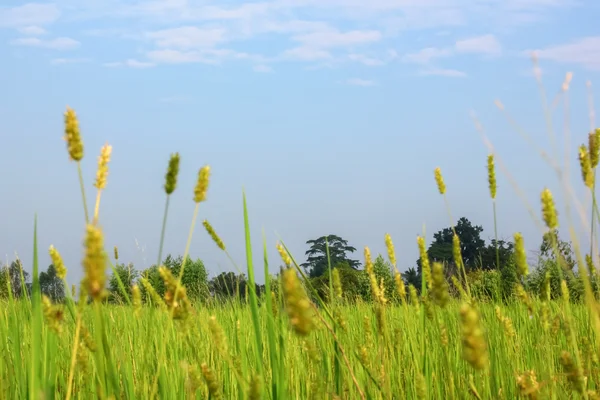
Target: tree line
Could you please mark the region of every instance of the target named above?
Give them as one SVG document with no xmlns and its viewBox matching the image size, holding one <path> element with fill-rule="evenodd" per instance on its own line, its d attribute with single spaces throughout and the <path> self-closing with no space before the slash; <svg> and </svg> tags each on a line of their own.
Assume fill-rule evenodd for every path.
<svg viewBox="0 0 600 400">
<path fill-rule="evenodd" d="M 427 251 L 429 260 L 443 263 L 451 289 L 458 290 L 452 286 L 452 276 L 458 276 L 458 269 L 453 259 L 452 240 L 455 231 L 460 239 L 462 257 L 472 293 L 477 298 L 508 301 L 515 296 L 514 289 L 517 280 L 514 243 L 509 240 L 491 240 L 487 242 L 482 238 L 483 226 L 473 224 L 466 217 L 459 219 L 454 227 L 447 227 L 435 233 Z M 338 270 L 344 297 L 350 301 L 358 299 L 371 301 L 370 280 L 361 262 L 351 257 L 358 250 L 338 235 L 326 235 L 306 242 L 309 247 L 305 253 L 306 261 L 300 265 L 320 297 L 327 298 L 329 291 L 329 266 Z M 556 266 L 563 268 L 572 299 L 576 301 L 583 297 L 583 284 L 579 276 L 576 259 L 571 242 L 560 239 L 558 231 L 550 231 L 543 235 L 539 248 L 530 264 L 531 273 L 521 282 L 527 290 L 536 295 L 541 293 L 544 280 L 549 275 L 550 279 L 551 297 L 560 296 L 560 281 Z M 244 273 L 224 272 L 210 279 L 204 264 L 200 259 L 194 260 L 187 257 L 182 282 L 191 301 L 248 299 L 249 283 Z M 141 271 L 137 270 L 132 263 L 115 262 L 114 272 L 108 280 L 108 301 L 118 303 L 124 302 L 123 294 L 118 284 L 117 274 L 130 296 L 131 287 L 143 277 L 149 282 L 160 296 L 165 295 L 166 287 L 159 273 L 158 264 Z M 0 268 L 0 297 L 22 297 L 32 288 L 28 272 L 23 270 L 22 262 L 18 259 Z M 54 301 L 62 301 L 67 290 L 52 264 L 38 276 L 42 292 Z M 373 262 L 374 273 L 394 301 L 397 296 L 394 286 L 394 273 L 391 263 L 379 254 Z M 413 286 L 418 294 L 421 287 L 422 262 L 420 258 L 415 261 L 415 265 L 402 272 L 401 276 L 406 286 Z M 161 264 L 178 277 L 184 260 L 181 256 L 175 257 L 168 255 Z M 591 274 L 593 288 L 597 293 L 598 281 L 594 267 L 587 266 Z M 278 273 L 271 277 L 273 291 L 278 291 Z M 264 292 L 264 285 L 255 284 L 255 290 L 259 296 Z M 147 296 L 144 285 L 139 285 L 144 300 Z M 554 240 L 557 244 L 557 252 L 552 245 Z"/>
</svg>

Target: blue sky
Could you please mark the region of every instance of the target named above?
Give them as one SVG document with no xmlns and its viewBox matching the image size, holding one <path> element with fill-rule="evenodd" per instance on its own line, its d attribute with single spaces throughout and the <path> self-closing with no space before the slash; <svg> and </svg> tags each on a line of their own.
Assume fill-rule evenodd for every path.
<svg viewBox="0 0 600 400">
<path fill-rule="evenodd" d="M 0 9 L 0 128 L 2 151 L 0 158 L 0 255 L 11 260 L 16 252 L 30 267 L 34 213 L 38 213 L 41 265 L 49 265 L 48 246 L 55 245 L 68 263 L 70 283 L 81 279 L 83 216 L 75 165 L 69 161 L 63 139 L 63 113 L 67 104 L 78 112 L 85 144 L 84 172 L 90 204 L 95 196 L 92 186 L 99 150 L 106 141 L 114 147 L 108 183 L 102 202 L 100 217 L 108 248 L 118 245 L 122 260 L 143 269 L 155 262 L 164 202 L 162 186 L 169 153 L 179 151 L 182 158 L 179 185 L 172 201 L 164 253 L 183 254 L 194 205 L 192 195 L 198 168 L 209 163 L 213 172 L 208 202 L 202 204 L 199 222 L 206 217 L 220 234 L 240 266 L 245 266 L 241 193 L 246 188 L 256 263 L 260 264 L 262 232 L 266 235 L 273 271 L 280 263 L 274 247 L 278 233 L 302 262 L 307 240 L 326 234 L 338 234 L 359 249 L 354 257 L 360 259 L 365 244 L 375 253 L 384 252 L 384 233 L 393 235 L 401 270 L 413 266 L 417 257 L 416 236 L 426 226 L 428 243 L 432 234 L 450 223 L 432 176 L 435 166 L 443 168 L 453 217 L 465 216 L 485 228 L 484 238 L 493 237 L 493 219 L 486 181 L 487 149 L 469 113 L 475 112 L 501 160 L 538 216 L 539 194 L 546 185 L 561 197 L 555 175 L 493 103 L 498 98 L 538 146 L 552 152 L 529 54 L 536 50 L 549 98 L 555 98 L 568 71 L 574 73 L 569 92 L 569 139 L 565 138 L 563 101 L 554 108 L 554 121 L 562 158 L 566 142 L 571 148 L 571 174 L 575 193 L 583 193 L 574 152 L 590 130 L 587 80 L 595 99 L 599 99 L 600 43 L 597 28 L 600 3 L 572 0 L 279 0 L 261 2 L 172 0 L 162 1 L 71 0 L 31 3 L 4 0 Z M 533 251 L 540 243 L 540 232 L 506 175 L 498 171 L 499 236 L 508 238 L 520 230 Z M 190 255 L 202 258 L 212 274 L 233 268 L 197 224 Z"/>
</svg>

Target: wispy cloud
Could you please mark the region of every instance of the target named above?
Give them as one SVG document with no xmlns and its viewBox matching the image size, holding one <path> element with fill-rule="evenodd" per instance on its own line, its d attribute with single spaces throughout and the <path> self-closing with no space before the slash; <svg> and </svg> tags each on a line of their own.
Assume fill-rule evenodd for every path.
<svg viewBox="0 0 600 400">
<path fill-rule="evenodd" d="M 574 41 L 570 43 L 547 47 L 543 49 L 535 50 L 536 55 L 540 59 L 550 60 L 558 63 L 579 65 L 589 70 L 600 71 L 600 36 L 590 36 Z M 532 51 L 528 50 L 524 54 L 531 55 Z"/>
<path fill-rule="evenodd" d="M 29 25 L 31 26 L 26 26 L 18 28 L 18 30 L 21 34 L 25 35 L 38 36 L 44 35 L 48 32 L 43 28 L 39 26 L 33 25 Z"/>
<path fill-rule="evenodd" d="M 76 64 L 87 63 L 91 61 L 91 59 L 87 58 L 55 58 L 50 61 L 51 65 L 55 65 Z"/>
<path fill-rule="evenodd" d="M 375 86 L 376 82 L 372 80 L 368 80 L 357 78 L 351 78 L 344 81 L 345 84 L 353 86 L 368 87 Z"/>
<path fill-rule="evenodd" d="M 465 72 L 453 69 L 435 68 L 427 68 L 422 70 L 417 73 L 422 76 L 439 76 L 455 78 L 463 78 L 467 76 Z"/>
<path fill-rule="evenodd" d="M 253 67 L 253 70 L 256 72 L 265 73 L 269 73 L 273 71 L 272 67 L 269 66 L 264 64 L 258 64 Z"/>
<path fill-rule="evenodd" d="M 119 67 L 142 68 L 149 68 L 155 66 L 155 64 L 150 62 L 139 61 L 135 59 L 129 59 L 123 62 L 115 62 L 105 63 L 104 66 L 106 67 L 113 68 Z"/>
<path fill-rule="evenodd" d="M 10 41 L 11 45 L 18 46 L 37 47 L 50 49 L 57 50 L 72 50 L 77 48 L 80 46 L 80 42 L 71 38 L 66 37 L 62 37 L 51 39 L 46 40 L 33 37 L 29 37 L 25 38 L 20 38 Z"/>
<path fill-rule="evenodd" d="M 60 17 L 61 13 L 57 5 L 55 4 L 29 3 L 19 6 L 10 8 L 4 7 L 0 7 L 0 27 L 9 27 L 16 28 L 30 26 L 42 26 L 50 24 L 54 22 Z"/>
<path fill-rule="evenodd" d="M 490 55 L 499 55 L 502 51 L 501 45 L 494 35 L 490 34 L 479 36 L 457 41 L 455 44 L 455 48 L 456 52 L 461 53 L 481 54 Z"/>
<path fill-rule="evenodd" d="M 162 64 L 200 63 L 217 65 L 227 62 L 247 62 L 256 72 L 268 72 L 276 62 L 307 63 L 309 68 L 324 67 L 334 68 L 354 64 L 353 68 L 383 66 L 397 59 L 409 64 L 416 64 L 429 74 L 443 75 L 443 71 L 454 71 L 435 64 L 458 55 L 500 56 L 503 49 L 497 36 L 499 27 L 518 20 L 520 24 L 533 23 L 566 7 L 577 7 L 581 0 L 400 0 L 241 0 L 224 4 L 215 0 L 114 0 L 92 1 L 52 0 L 52 3 L 30 3 L 14 7 L 0 7 L 0 27 L 20 32 L 20 36 L 9 43 L 15 45 L 62 50 L 74 49 L 80 46 L 79 41 L 68 37 L 46 38 L 50 25 L 60 26 L 65 35 L 81 34 L 87 36 L 92 44 L 119 38 L 119 51 L 112 52 L 115 43 L 105 48 L 103 58 L 111 60 L 118 54 L 125 54 L 122 60 L 106 64 L 110 66 L 145 68 Z M 420 31 L 431 40 L 421 50 L 410 47 L 411 40 L 402 42 L 402 54 L 396 53 L 399 40 L 415 31 Z M 455 39 L 455 27 L 465 32 L 472 23 L 489 28 L 489 34 Z M 78 31 L 67 31 L 75 21 Z M 82 23 L 87 24 L 84 30 L 79 29 Z"/>
</svg>

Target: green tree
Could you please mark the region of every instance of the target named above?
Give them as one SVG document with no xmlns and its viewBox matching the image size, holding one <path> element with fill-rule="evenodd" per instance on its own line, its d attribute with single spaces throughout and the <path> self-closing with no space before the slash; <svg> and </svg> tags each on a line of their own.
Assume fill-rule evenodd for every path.
<svg viewBox="0 0 600 400">
<path fill-rule="evenodd" d="M 510 241 L 498 240 L 498 253 L 500 265 L 496 265 L 498 260 L 496 254 L 496 239 L 491 239 L 490 243 L 482 249 L 480 256 L 476 263 L 477 267 L 486 270 L 501 270 L 505 265 L 509 263 L 514 253 L 514 243 Z"/>
<path fill-rule="evenodd" d="M 465 265 L 465 269 L 471 270 L 477 267 L 477 261 L 481 260 L 481 256 L 485 251 L 485 241 L 480 237 L 483 230 L 482 226 L 474 225 L 465 217 L 461 217 L 454 228 L 460 240 L 462 257 Z M 434 239 L 428 249 L 428 255 L 431 260 L 445 263 L 447 274 L 451 275 L 456 273 L 457 269 L 453 259 L 453 248 L 452 246 L 454 233 L 451 226 L 434 233 Z M 421 259 L 417 259 L 417 266 L 419 277 L 421 273 Z"/>
<path fill-rule="evenodd" d="M 406 271 L 401 273 L 401 275 L 405 282 L 406 286 L 411 285 L 412 285 L 419 291 L 421 288 L 421 278 L 420 273 L 413 267 L 408 268 Z"/>
<path fill-rule="evenodd" d="M 307 271 L 311 277 L 318 277 L 326 273 L 328 269 L 327 246 L 329 247 L 329 253 L 331 265 L 335 266 L 343 262 L 347 263 L 352 269 L 358 269 L 360 265 L 360 261 L 349 259 L 346 254 L 355 252 L 356 248 L 349 246 L 347 241 L 336 235 L 327 235 L 314 240 L 310 240 L 306 242 L 311 247 L 306 251 L 307 261 L 300 265 Z"/>
<path fill-rule="evenodd" d="M 339 271 L 340 280 L 342 287 L 343 298 L 349 301 L 354 301 L 358 298 L 364 298 L 365 294 L 365 287 L 368 288 L 368 282 L 362 278 L 366 275 L 365 271 L 355 269 L 345 262 L 340 262 L 333 267 Z M 319 276 L 309 278 L 319 297 L 326 301 L 330 298 L 329 273 L 326 273 Z M 316 301 L 313 291 L 309 291 L 309 295 Z"/>
<path fill-rule="evenodd" d="M 41 292 L 47 296 L 55 302 L 59 302 L 63 300 L 65 296 L 65 288 L 63 280 L 57 276 L 55 266 L 51 263 L 46 270 L 40 273 L 39 278 Z"/>
<path fill-rule="evenodd" d="M 238 297 L 239 298 L 243 298 L 246 292 L 247 280 L 244 274 L 237 275 L 233 272 L 229 271 L 230 272 L 223 272 L 211 280 L 209 285 L 211 293 L 218 298 L 225 299 Z"/>
<path fill-rule="evenodd" d="M 128 297 L 131 299 L 131 288 L 138 278 L 139 274 L 132 263 L 126 264 L 115 264 L 115 273 L 112 274 L 109 280 L 109 292 L 111 301 L 121 303 L 126 301 L 117 279 L 117 275 L 123 284 Z"/>
<path fill-rule="evenodd" d="M 181 281 L 182 284 L 186 289 L 189 300 L 198 301 L 206 300 L 210 294 L 208 280 L 208 274 L 204 265 L 200 259 L 193 260 L 188 256 L 186 261 L 183 275 Z M 183 262 L 183 257 L 181 256 L 174 258 L 169 254 L 163 262 L 163 265 L 170 269 L 173 275 L 177 278 L 179 276 Z"/>
<path fill-rule="evenodd" d="M 18 259 L 11 262 L 10 266 L 5 266 L 0 269 L 0 284 L 3 286 L 0 289 L 0 293 L 4 293 L 4 295 L 8 296 L 8 284 L 10 284 L 12 295 L 16 298 L 23 296 L 28 287 L 27 285 L 29 277 L 29 273 L 23 269 L 22 262 Z"/>
</svg>

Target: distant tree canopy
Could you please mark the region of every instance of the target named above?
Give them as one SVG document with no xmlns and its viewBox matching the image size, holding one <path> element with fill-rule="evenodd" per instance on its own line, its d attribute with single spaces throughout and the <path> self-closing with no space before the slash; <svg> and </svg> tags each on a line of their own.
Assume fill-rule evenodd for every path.
<svg viewBox="0 0 600 400">
<path fill-rule="evenodd" d="M 486 270 L 496 270 L 507 264 L 512 256 L 514 251 L 514 244 L 509 241 L 492 239 L 488 245 L 480 236 L 483 231 L 483 227 L 478 225 L 473 225 L 467 218 L 463 217 L 458 220 L 454 228 L 460 240 L 462 258 L 467 271 L 477 270 L 481 269 Z M 431 261 L 438 261 L 446 264 L 447 274 L 453 274 L 458 271 L 453 258 L 453 240 L 454 232 L 451 226 L 434 233 L 434 239 L 428 249 L 428 255 Z M 417 276 L 420 280 L 421 268 L 421 257 L 417 261 Z M 498 257 L 500 262 L 498 267 L 496 248 L 496 242 L 498 246 Z"/>
<path fill-rule="evenodd" d="M 13 297 L 18 298 L 24 295 L 27 288 L 27 284 L 29 277 L 29 273 L 23 269 L 22 263 L 20 259 L 13 260 L 8 267 L 7 264 L 0 269 L 0 293 L 7 297 L 9 296 L 8 287 L 10 287 Z"/>
<path fill-rule="evenodd" d="M 560 238 L 557 230 L 549 231 L 543 235 L 538 253 L 537 262 L 530 262 L 530 274 L 526 277 L 521 277 L 517 274 L 514 253 L 514 245 L 511 241 L 491 239 L 487 244 L 481 237 L 483 228 L 463 217 L 458 220 L 455 229 L 460 239 L 462 254 L 472 295 L 477 298 L 509 301 L 515 297 L 515 284 L 520 283 L 535 296 L 541 296 L 546 281 L 550 283 L 550 298 L 561 297 L 561 274 L 565 278 L 572 301 L 581 301 L 584 297 L 584 285 L 578 270 L 577 259 L 571 243 Z M 327 302 L 331 296 L 328 268 L 327 243 L 332 267 L 340 278 L 343 301 L 372 301 L 372 286 L 367 272 L 360 268 L 360 262 L 348 257 L 357 250 L 338 235 L 329 235 L 305 242 L 311 247 L 306 251 L 307 261 L 301 265 L 309 274 L 308 280 L 304 282 L 308 294 L 315 300 L 316 293 Z M 209 280 L 208 273 L 202 260 L 188 257 L 181 282 L 191 302 L 246 300 L 251 288 L 244 273 L 223 272 Z M 126 296 L 131 298 L 133 285 L 137 284 L 145 302 L 150 298 L 145 285 L 140 282 L 140 278 L 144 278 L 158 295 L 164 299 L 166 287 L 156 264 L 139 272 L 132 263 L 127 264 L 117 263 L 107 281 L 108 301 L 119 304 L 125 303 Z M 452 295 L 459 296 L 459 291 L 450 278 L 458 272 L 453 257 L 452 247 L 453 231 L 451 226 L 435 233 L 428 249 L 429 260 L 442 262 Z M 0 266 L 0 298 L 21 298 L 31 291 L 30 274 L 24 270 L 21 261 L 17 259 L 4 266 Z M 393 303 L 398 301 L 400 296 L 395 284 L 393 267 L 381 254 L 374 258 L 373 267 L 378 287 L 383 288 L 386 298 Z M 57 276 L 55 266 L 51 264 L 39 274 L 40 290 L 55 302 L 63 301 L 67 292 L 63 280 Z M 415 267 L 405 269 L 401 276 L 406 285 L 412 285 L 419 292 L 421 288 L 421 258 Z M 168 255 L 161 263 L 178 279 L 183 263 L 183 257 Z M 271 276 L 270 289 L 281 305 L 282 283 L 279 273 Z M 590 279 L 594 292 L 600 294 L 600 274 L 593 272 Z M 264 285 L 256 284 L 254 289 L 261 300 L 265 289 Z"/>
<path fill-rule="evenodd" d="M 324 274 L 328 269 L 327 246 L 329 249 L 329 257 L 332 268 L 342 263 L 346 263 L 351 268 L 358 269 L 361 263 L 357 260 L 349 259 L 346 253 L 352 253 L 356 251 L 355 247 L 348 245 L 347 241 L 336 235 L 327 235 L 317 239 L 306 241 L 311 247 L 306 251 L 307 261 L 300 265 L 307 271 L 311 277 L 318 277 Z"/>
<path fill-rule="evenodd" d="M 40 273 L 39 278 L 41 292 L 47 296 L 55 302 L 60 301 L 65 297 L 65 288 L 63 280 L 58 277 L 56 271 L 54 264 L 50 264 L 47 269 L 47 270 Z"/>
</svg>

